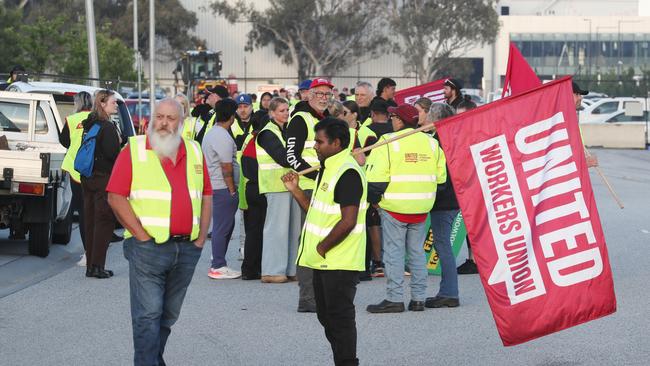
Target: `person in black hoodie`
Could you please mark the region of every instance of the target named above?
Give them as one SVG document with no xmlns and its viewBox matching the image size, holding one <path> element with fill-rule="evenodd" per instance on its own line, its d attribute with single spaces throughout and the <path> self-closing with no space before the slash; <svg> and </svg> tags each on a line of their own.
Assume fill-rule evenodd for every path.
<svg viewBox="0 0 650 366">
<path fill-rule="evenodd" d="M 118 107 L 114 92 L 107 90 L 101 90 L 96 93 L 92 110 L 87 119 L 82 122 L 84 135 L 95 125 L 99 125 L 100 129 L 96 137 L 96 144 L 94 154 L 93 174 L 89 177 L 81 177 L 81 185 L 83 194 L 85 221 L 85 235 L 87 266 L 86 277 L 107 278 L 112 276 L 113 272 L 105 269 L 106 254 L 115 226 L 116 220 L 107 200 L 106 188 L 115 162 L 120 151 L 121 138 L 114 123 L 110 122 L 110 116 L 117 113 Z"/>
<path fill-rule="evenodd" d="M 441 269 L 441 278 L 439 291 L 435 297 L 430 297 L 425 300 L 425 306 L 429 308 L 451 307 L 455 307 L 459 306 L 458 284 L 458 275 L 456 269 L 456 264 L 452 249 L 451 237 L 452 224 L 459 212 L 459 207 L 450 177 L 449 170 L 447 166 L 447 177 L 444 184 L 438 185 L 435 202 L 430 214 L 431 230 L 435 233 L 436 239 L 434 242 L 434 247 L 439 257 Z M 454 109 L 449 105 L 445 103 L 435 103 L 431 105 L 428 117 L 426 123 L 431 123 L 454 115 Z M 436 140 L 438 135 L 433 135 Z"/>
</svg>

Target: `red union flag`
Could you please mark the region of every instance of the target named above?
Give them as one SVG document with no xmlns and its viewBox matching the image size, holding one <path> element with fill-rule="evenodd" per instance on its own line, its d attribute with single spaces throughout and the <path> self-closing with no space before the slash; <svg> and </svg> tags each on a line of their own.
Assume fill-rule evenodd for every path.
<svg viewBox="0 0 650 366">
<path fill-rule="evenodd" d="M 445 78 L 439 80 L 433 81 L 425 84 L 412 87 L 398 91 L 395 94 L 394 99 L 397 104 L 414 104 L 419 98 L 424 97 L 431 99 L 434 102 L 442 102 L 445 100 L 444 93 L 444 81 L 447 79 Z"/>
<path fill-rule="evenodd" d="M 571 78 L 567 77 L 513 97 L 498 101 L 440 122 L 436 125 L 466 225 L 482 281 L 500 336 L 505 346 L 518 344 L 613 313 L 616 307 L 612 276 L 604 238 L 585 161 L 572 94 Z"/>
</svg>

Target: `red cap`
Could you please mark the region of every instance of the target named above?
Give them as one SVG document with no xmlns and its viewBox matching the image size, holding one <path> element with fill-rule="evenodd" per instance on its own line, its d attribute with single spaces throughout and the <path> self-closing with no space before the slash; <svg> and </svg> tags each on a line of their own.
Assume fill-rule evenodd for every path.
<svg viewBox="0 0 650 366">
<path fill-rule="evenodd" d="M 409 104 L 402 104 L 396 107 L 388 107 L 388 113 L 397 115 L 405 124 L 414 126 L 417 125 L 419 114 L 418 110 L 413 106 Z"/>
<path fill-rule="evenodd" d="M 334 86 L 329 80 L 321 78 L 315 78 L 317 79 L 313 79 L 310 85 L 310 89 L 320 86 L 327 86 L 331 88 L 334 88 Z"/>
</svg>

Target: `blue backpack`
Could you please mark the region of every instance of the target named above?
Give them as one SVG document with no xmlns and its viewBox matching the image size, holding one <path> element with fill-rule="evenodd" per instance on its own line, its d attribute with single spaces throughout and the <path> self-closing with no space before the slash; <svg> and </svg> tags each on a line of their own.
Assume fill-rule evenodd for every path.
<svg viewBox="0 0 650 366">
<path fill-rule="evenodd" d="M 97 134 L 99 133 L 100 128 L 99 124 L 94 124 L 88 132 L 84 136 L 74 161 L 74 168 L 81 176 L 86 177 L 92 176 L 94 164 L 96 141 Z"/>
</svg>

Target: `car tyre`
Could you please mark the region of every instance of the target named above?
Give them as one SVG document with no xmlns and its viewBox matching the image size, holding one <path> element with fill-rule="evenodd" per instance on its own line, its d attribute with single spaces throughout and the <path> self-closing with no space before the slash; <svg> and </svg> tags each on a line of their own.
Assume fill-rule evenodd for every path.
<svg viewBox="0 0 650 366">
<path fill-rule="evenodd" d="M 47 257 L 49 253 L 49 249 L 51 242 L 51 225 L 48 221 L 47 223 L 34 223 L 29 225 L 29 230 L 28 251 L 30 255 L 42 257 Z"/>
</svg>

